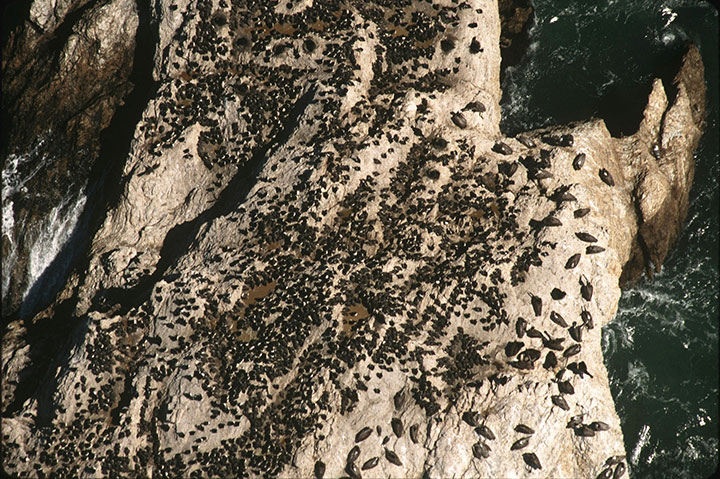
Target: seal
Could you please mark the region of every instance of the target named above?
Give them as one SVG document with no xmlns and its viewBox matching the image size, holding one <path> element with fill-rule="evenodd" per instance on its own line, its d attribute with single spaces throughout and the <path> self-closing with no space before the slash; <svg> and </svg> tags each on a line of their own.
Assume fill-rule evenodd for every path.
<svg viewBox="0 0 720 479">
<path fill-rule="evenodd" d="M 592 430 L 597 431 L 606 431 L 610 429 L 609 425 L 601 421 L 595 421 L 591 423 L 590 422 L 589 426 Z"/>
<path fill-rule="evenodd" d="M 584 307 L 583 306 L 581 313 L 581 318 L 583 321 L 583 326 L 587 327 L 589 329 L 593 329 L 594 327 L 594 322 L 591 313 Z"/>
<path fill-rule="evenodd" d="M 579 344 L 575 344 L 570 346 L 563 352 L 563 356 L 567 358 L 573 356 L 577 354 L 581 351 L 581 345 Z"/>
<path fill-rule="evenodd" d="M 540 297 L 536 296 L 531 293 L 527 293 L 531 296 L 531 303 L 535 316 L 540 316 L 542 313 L 542 300 Z"/>
<path fill-rule="evenodd" d="M 583 415 L 582 414 L 571 417 L 570 422 L 569 420 L 565 428 L 573 429 L 578 426 L 582 424 Z"/>
<path fill-rule="evenodd" d="M 617 455 L 613 456 L 609 456 L 606 460 L 605 465 L 608 466 L 612 466 L 617 464 L 620 463 L 626 459 L 626 455 Z"/>
<path fill-rule="evenodd" d="M 522 438 L 517 440 L 511 445 L 510 450 L 518 450 L 526 447 L 529 443 L 529 439 L 528 437 L 524 437 Z"/>
<path fill-rule="evenodd" d="M 467 411 L 463 413 L 462 418 L 466 423 L 472 427 L 479 427 L 480 414 L 478 412 L 472 411 Z"/>
<path fill-rule="evenodd" d="M 385 451 L 385 455 L 387 460 L 391 463 L 398 466 L 402 466 L 402 463 L 399 458 L 395 452 L 391 450 L 386 448 Z"/>
<path fill-rule="evenodd" d="M 498 164 L 498 171 L 504 174 L 509 178 L 514 175 L 518 168 L 518 164 L 515 160 L 511 162 L 503 162 Z"/>
<path fill-rule="evenodd" d="M 325 474 L 326 468 L 324 462 L 317 460 L 314 466 L 314 474 L 316 479 L 323 479 Z"/>
<path fill-rule="evenodd" d="M 488 458 L 490 455 L 490 448 L 487 444 L 482 441 L 479 441 L 473 445 L 472 448 L 473 455 L 478 459 Z"/>
<path fill-rule="evenodd" d="M 572 363 L 568 365 L 568 369 L 569 369 L 574 372 L 574 373 L 583 377 L 583 375 L 587 375 L 592 378 L 594 377 L 593 375 L 588 372 L 586 364 L 583 360 L 578 363 Z M 572 364 L 577 364 L 574 368 L 570 366 L 574 365 Z"/>
<path fill-rule="evenodd" d="M 391 422 L 391 426 L 394 433 L 398 438 L 402 437 L 403 433 L 404 433 L 404 429 L 402 421 L 398 418 L 392 418 Z"/>
<path fill-rule="evenodd" d="M 533 179 L 538 180 L 553 178 L 553 174 L 549 171 L 545 169 L 540 169 L 534 172 Z"/>
<path fill-rule="evenodd" d="M 574 341 L 579 342 L 577 343 L 582 342 L 582 331 L 581 326 L 577 325 L 574 321 L 573 323 L 573 327 L 572 325 L 568 330 L 571 337 Z"/>
<path fill-rule="evenodd" d="M 562 226 L 562 224 L 561 220 L 554 216 L 550 215 L 547 215 L 542 221 L 542 223 L 546 226 L 556 227 L 557 226 Z"/>
<path fill-rule="evenodd" d="M 535 142 L 531 139 L 527 137 L 522 135 L 518 135 L 515 139 L 527 148 L 534 148 L 537 146 Z"/>
<path fill-rule="evenodd" d="M 522 360 L 526 360 L 532 362 L 538 360 L 541 354 L 539 350 L 532 348 L 528 348 L 521 353 L 520 352 L 519 359 Z"/>
<path fill-rule="evenodd" d="M 515 327 L 518 338 L 522 338 L 526 333 L 527 326 L 527 322 L 521 317 L 519 317 L 516 322 L 516 323 Z"/>
<path fill-rule="evenodd" d="M 360 450 L 359 446 L 356 445 L 349 451 L 346 462 L 349 464 L 354 462 L 359 456 L 360 454 Z"/>
<path fill-rule="evenodd" d="M 591 283 L 587 279 L 583 274 L 579 280 L 580 286 L 581 286 L 580 290 L 582 298 L 587 301 L 591 301 L 593 294 L 593 287 Z"/>
<path fill-rule="evenodd" d="M 497 141 L 492 148 L 492 152 L 493 151 L 497 153 L 505 155 L 509 155 L 513 153 L 513 151 L 511 147 L 505 143 L 501 141 Z"/>
<path fill-rule="evenodd" d="M 345 470 L 352 479 L 362 479 L 362 477 L 359 470 L 357 466 L 353 461 L 352 463 L 350 463 L 346 464 Z"/>
<path fill-rule="evenodd" d="M 585 242 L 590 242 L 592 243 L 597 242 L 597 238 L 590 234 L 585 232 L 576 232 L 575 234 L 578 239 Z"/>
<path fill-rule="evenodd" d="M 358 443 L 363 441 L 368 438 L 371 434 L 373 430 L 369 427 L 365 427 L 359 431 L 356 435 L 355 438 L 355 442 Z"/>
<path fill-rule="evenodd" d="M 594 437 L 596 432 L 587 425 L 583 424 L 580 425 L 574 428 L 575 435 L 582 437 Z"/>
<path fill-rule="evenodd" d="M 550 311 L 550 320 L 552 321 L 556 324 L 564 328 L 567 328 L 568 326 L 567 322 L 564 319 L 560 314 L 554 311 Z"/>
<path fill-rule="evenodd" d="M 526 332 L 526 334 L 530 337 L 534 338 L 543 339 L 543 334 L 539 331 L 533 327 L 529 327 Z"/>
<path fill-rule="evenodd" d="M 573 213 L 575 218 L 581 218 L 585 216 L 590 212 L 590 208 L 579 208 L 574 211 L 574 213 Z"/>
<path fill-rule="evenodd" d="M 476 434 L 480 435 L 484 437 L 489 440 L 494 440 L 496 437 L 490 428 L 484 425 L 481 425 L 476 428 L 475 429 Z"/>
<path fill-rule="evenodd" d="M 567 191 L 566 191 L 559 193 L 556 197 L 558 201 L 563 202 L 577 201 L 577 199 L 574 195 Z"/>
<path fill-rule="evenodd" d="M 551 292 L 551 297 L 555 300 L 559 300 L 563 299 L 566 295 L 566 293 L 558 288 L 554 288 Z"/>
<path fill-rule="evenodd" d="M 447 37 L 442 40 L 440 44 L 441 48 L 444 53 L 448 53 L 453 49 L 455 48 L 455 42 L 453 38 L 451 37 Z"/>
<path fill-rule="evenodd" d="M 379 461 L 379 457 L 375 456 L 365 461 L 361 467 L 361 470 L 368 470 L 372 469 L 378 465 Z"/>
<path fill-rule="evenodd" d="M 565 269 L 571 269 L 575 268 L 578 264 L 581 257 L 581 253 L 577 253 L 573 255 L 572 255 L 567 261 L 565 265 Z"/>
<path fill-rule="evenodd" d="M 479 101 L 472 101 L 467 104 L 464 108 L 464 110 L 469 110 L 478 113 L 482 113 L 486 111 L 486 106 L 485 108 L 484 104 Z"/>
<path fill-rule="evenodd" d="M 511 341 L 506 344 L 506 345 L 504 350 L 506 355 L 506 356 L 510 357 L 514 356 L 522 349 L 524 345 L 522 342 L 516 341 Z"/>
<path fill-rule="evenodd" d="M 548 370 L 553 368 L 558 365 L 557 364 L 557 358 L 555 354 L 551 351 L 549 351 L 546 356 L 546 358 L 543 364 L 543 367 Z"/>
<path fill-rule="evenodd" d="M 597 479 L 610 479 L 613 475 L 613 470 L 611 467 L 607 467 L 604 469 L 598 474 Z"/>
<path fill-rule="evenodd" d="M 555 395 L 551 396 L 551 402 L 555 405 L 566 411 L 569 411 L 569 406 L 568 404 L 562 396 L 558 395 Z"/>
<path fill-rule="evenodd" d="M 574 388 L 570 382 L 568 381 L 560 381 L 557 383 L 559 392 L 563 394 L 569 394 L 571 395 L 575 393 Z"/>
<path fill-rule="evenodd" d="M 562 351 L 563 347 L 562 343 L 564 342 L 564 338 L 543 338 L 542 340 L 543 344 L 546 348 L 558 351 Z"/>
</svg>

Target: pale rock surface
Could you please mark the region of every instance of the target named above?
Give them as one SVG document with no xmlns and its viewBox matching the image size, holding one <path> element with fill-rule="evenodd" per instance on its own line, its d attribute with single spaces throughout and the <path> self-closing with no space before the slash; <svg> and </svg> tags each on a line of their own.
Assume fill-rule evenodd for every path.
<svg viewBox="0 0 720 479">
<path fill-rule="evenodd" d="M 673 103 L 657 81 L 637 135 L 613 139 L 602 120 L 526 133 L 534 147 L 499 132 L 500 24 L 496 1 L 440 2 L 378 8 L 371 2 L 348 2 L 339 8 L 323 2 L 249 3 L 243 8 L 216 1 L 154 3 L 159 35 L 153 75 L 160 85 L 137 126 L 124 172 L 123 195 L 95 234 L 86 270 L 76 271 L 54 305 L 27 322 L 10 323 L 3 342 L 3 468 L 15 476 L 128 477 L 334 477 L 359 473 L 365 477 L 597 477 L 610 457 L 625 455 L 621 426 L 610 391 L 600 345 L 601 327 L 614 317 L 620 295 L 619 277 L 636 275 L 646 263 L 626 264 L 637 255 L 639 229 L 651 260 L 663 261 L 666 243 L 649 239 L 683 220 L 702 120 L 703 95 L 687 95 L 702 85 L 702 65 L 691 47 Z M 608 426 L 587 437 L 577 433 L 596 420 Z M 581 343 L 570 337 L 568 327 L 581 325 L 586 312 Z M 357 432 L 372 428 L 351 460 Z M 521 321 L 543 334 L 539 339 L 517 329 Z M 479 435 L 470 421 L 491 429 L 494 440 Z M 54 344 L 43 329 L 63 325 Z M 593 285 L 591 298 L 581 297 L 581 280 Z M 568 328 L 549 320 L 551 311 L 564 317 Z M 601 180 L 602 168 L 612 175 L 614 187 Z M 521 437 L 529 438 L 526 448 L 510 450 Z M 579 153 L 586 154 L 582 168 L 571 166 Z M 534 429 L 534 435 L 515 431 L 518 423 Z M 511 148 L 511 154 L 497 153 L 499 140 Z M 508 355 L 507 345 L 522 341 L 517 353 Z M 570 371 L 583 361 L 589 375 Z M 552 402 L 553 395 L 567 402 L 567 411 Z M 578 231 L 596 237 L 592 243 L 577 237 Z M 543 469 L 529 467 L 531 452 Z M 540 169 L 553 176 L 537 180 Z M 485 107 L 472 112 L 474 100 Z"/>
</svg>

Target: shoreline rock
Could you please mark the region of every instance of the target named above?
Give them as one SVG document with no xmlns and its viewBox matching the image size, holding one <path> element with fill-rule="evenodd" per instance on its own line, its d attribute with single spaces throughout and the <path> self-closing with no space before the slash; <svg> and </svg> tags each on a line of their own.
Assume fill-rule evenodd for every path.
<svg viewBox="0 0 720 479">
<path fill-rule="evenodd" d="M 257 5 L 245 10 L 208 2 L 175 5 L 153 4 L 152 13 L 158 36 L 151 78 L 159 84 L 133 131 L 117 202 L 112 202 L 93 238 L 85 266 L 76 268 L 55 303 L 28 321 L 10 321 L 2 343 L 3 466 L 6 473 L 25 478 L 37 474 L 139 477 L 336 476 L 595 477 L 624 463 L 624 442 L 602 358 L 599 332 L 617 311 L 621 278 L 632 278 L 650 261 L 662 262 L 670 245 L 659 233 L 679 228 L 684 216 L 703 115 L 702 65 L 693 46 L 686 56 L 672 103 L 657 81 L 637 134 L 613 139 L 602 120 L 538 130 L 510 139 L 500 133 L 500 19 L 495 1 L 475 0 L 462 5 L 383 7 L 364 1 L 335 8 L 319 2 Z"/>
</svg>

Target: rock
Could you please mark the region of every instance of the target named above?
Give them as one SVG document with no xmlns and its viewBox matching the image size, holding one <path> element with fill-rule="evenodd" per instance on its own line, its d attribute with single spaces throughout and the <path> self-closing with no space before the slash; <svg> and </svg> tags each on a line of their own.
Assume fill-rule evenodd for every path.
<svg viewBox="0 0 720 479">
<path fill-rule="evenodd" d="M 614 316 L 620 295 L 618 278 L 629 275 L 641 236 L 651 258 L 661 259 L 665 243 L 652 240 L 658 214 L 679 225 L 691 174 L 692 154 L 702 122 L 703 97 L 695 84 L 703 75 L 680 70 L 677 96 L 671 103 L 656 83 L 642 128 L 630 138 L 613 138 L 601 120 L 523 133 L 523 143 L 499 132 L 500 21 L 496 2 L 473 0 L 468 7 L 375 7 L 373 3 L 262 2 L 246 10 L 215 2 L 181 0 L 171 5 L 153 4 L 139 24 L 152 29 L 154 57 L 144 81 L 159 82 L 126 140 L 130 149 L 117 172 L 118 196 L 108 196 L 86 255 L 52 305 L 26 321 L 10 321 L 2 345 L 3 466 L 13 476 L 121 477 L 336 477 L 369 469 L 378 477 L 538 477 L 594 477 L 609 458 L 626 453 L 601 353 L 601 327 Z M 498 174 L 498 166 L 515 159 L 492 148 L 500 141 L 523 154 L 516 175 Z M 571 377 L 573 394 L 558 395 L 558 373 L 571 362 L 589 366 Z M 576 325 L 581 315 L 592 318 L 579 346 L 551 312 Z M 669 186 L 650 201 L 637 180 L 652 176 Z M 53 26 L 50 4 L 32 9 L 40 29 Z M 577 231 L 591 235 L 604 250 L 588 255 Z M 650 150 L 654 141 L 662 148 L 663 161 L 633 154 Z M 505 347 L 523 337 L 519 361 L 506 355 Z M 552 193 L 571 189 L 574 201 L 558 205 Z M 592 301 L 580 296 L 579 279 L 593 283 Z M 577 428 L 602 418 L 598 437 Z M 683 68 L 702 69 L 692 48 Z M 520 439 L 517 424 L 531 424 L 535 433 Z M 598 176 L 602 168 L 614 178 L 612 188 Z M 582 151 L 585 165 L 577 171 L 571 163 Z M 565 263 L 575 255 L 582 258 L 569 270 Z M 480 101 L 484 111 L 464 107 Z M 530 170 L 547 171 L 539 181 Z M 552 228 L 539 220 L 553 216 Z"/>
<path fill-rule="evenodd" d="M 624 284 L 634 281 L 646 270 L 650 277 L 658 272 L 671 247 L 678 237 L 682 223 L 687 214 L 690 188 L 694 177 L 694 162 L 693 153 L 700 139 L 705 113 L 705 88 L 702 63 L 699 52 L 695 46 L 691 46 L 683 59 L 681 67 L 674 80 L 676 89 L 674 103 L 670 105 L 662 82 L 656 78 L 642 120 L 636 134 L 623 138 L 616 139 L 618 149 L 628 161 L 625 166 L 630 182 L 634 186 L 633 199 L 636 206 L 639 232 L 633 246 L 632 257 L 625 267 L 621 280 Z"/>
<path fill-rule="evenodd" d="M 16 175 L 23 178 L 22 186 L 3 193 L 3 210 L 7 209 L 14 225 L 3 224 L 3 316 L 9 316 L 19 311 L 23 293 L 28 287 L 28 275 L 31 268 L 30 250 L 46 226 L 45 221 L 50 212 L 67 198 L 85 195 L 87 182 L 96 183 L 106 170 L 112 170 L 113 151 L 119 148 L 114 141 L 118 128 L 110 128 L 110 138 L 103 141 L 100 134 L 111 126 L 111 121 L 133 90 L 131 71 L 135 64 L 135 40 L 140 31 L 136 2 L 131 0 L 114 0 L 107 2 L 67 0 L 57 1 L 35 0 L 30 7 L 28 19 L 9 31 L 3 46 L 1 118 L 4 139 L 0 153 L 5 162 L 17 164 Z M 126 142 L 131 131 L 122 137 Z"/>
</svg>

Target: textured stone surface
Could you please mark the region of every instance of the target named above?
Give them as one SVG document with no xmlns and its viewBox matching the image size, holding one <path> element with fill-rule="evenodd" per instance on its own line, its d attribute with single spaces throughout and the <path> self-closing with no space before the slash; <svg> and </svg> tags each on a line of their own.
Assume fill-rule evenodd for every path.
<svg viewBox="0 0 720 479">
<path fill-rule="evenodd" d="M 31 3 L 27 20 L 8 32 L 2 55 L 2 80 L 3 88 L 1 116 L 3 127 L 0 154 L 5 162 L 17 161 L 20 176 L 27 178 L 23 188 L 11 195 L 14 228 L 2 231 L 3 258 L 12 264 L 4 266 L 3 275 L 8 274 L 9 294 L 3 294 L 3 314 L 7 315 L 19 309 L 28 279 L 27 275 L 30 250 L 40 233 L 46 214 L 64 200 L 84 190 L 101 150 L 100 132 L 105 129 L 133 86 L 130 79 L 139 20 L 135 2 L 131 0 L 96 1 L 54 1 L 38 0 Z"/>
<path fill-rule="evenodd" d="M 151 5 L 158 34 L 152 79 L 160 83 L 136 127 L 122 177 L 122 193 L 95 234 L 85 268 L 76 270 L 54 304 L 29 321 L 9 323 L 3 342 L 3 468 L 16 477 L 34 477 L 38 473 L 90 477 L 202 477 L 269 476 L 466 477 L 597 477 L 625 448 L 600 349 L 600 330 L 615 314 L 620 294 L 619 280 L 631 257 L 636 260 L 641 237 L 653 262 L 666 254 L 657 229 L 681 224 L 692 174 L 692 155 L 703 119 L 702 66 L 692 48 L 672 102 L 657 82 L 637 135 L 613 139 L 601 120 L 526 133 L 522 138 L 504 138 L 499 129 L 500 20 L 496 1 L 477 0 L 461 4 L 413 2 L 400 6 L 360 2 L 247 3 L 240 6 L 204 1 Z"/>
</svg>

